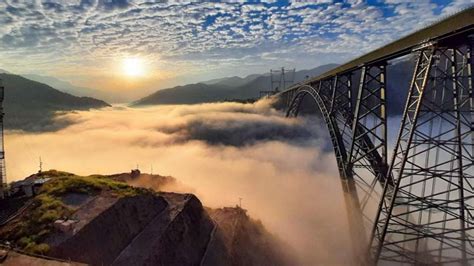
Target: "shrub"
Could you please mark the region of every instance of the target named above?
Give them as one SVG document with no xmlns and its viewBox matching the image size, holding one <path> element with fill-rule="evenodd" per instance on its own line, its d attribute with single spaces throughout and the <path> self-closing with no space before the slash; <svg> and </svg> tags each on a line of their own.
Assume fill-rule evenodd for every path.
<svg viewBox="0 0 474 266">
<path fill-rule="evenodd" d="M 38 221 L 40 223 L 48 223 L 53 222 L 61 217 L 58 211 L 56 210 L 49 210 L 42 214 Z"/>
<path fill-rule="evenodd" d="M 44 243 L 40 243 L 42 244 L 33 245 L 30 249 L 29 251 L 33 253 L 38 254 L 45 255 L 50 249 L 49 245 Z"/>
<path fill-rule="evenodd" d="M 90 195 L 94 195 L 103 191 L 107 191 L 119 197 L 127 197 L 142 194 L 155 193 L 151 190 L 132 187 L 123 182 L 113 180 L 100 175 L 86 177 L 74 175 L 69 173 L 51 170 L 37 174 L 42 177 L 52 178 L 43 185 L 38 194 L 34 199 L 32 204 L 21 218 L 20 220 L 16 222 L 10 230 L 0 237 L 10 241 L 26 251 L 38 254 L 46 254 L 50 248 L 47 244 L 43 243 L 50 233 L 54 231 L 53 225 L 54 221 L 63 217 L 69 217 L 73 214 L 73 210 L 68 207 L 62 200 L 63 196 L 69 193 L 81 193 Z"/>
</svg>

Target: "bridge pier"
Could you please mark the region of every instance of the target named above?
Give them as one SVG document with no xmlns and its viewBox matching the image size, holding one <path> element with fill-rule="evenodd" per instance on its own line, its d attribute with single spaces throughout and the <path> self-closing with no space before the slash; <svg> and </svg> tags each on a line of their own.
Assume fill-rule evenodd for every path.
<svg viewBox="0 0 474 266">
<path fill-rule="evenodd" d="M 341 178 L 351 235 L 353 242 L 354 253 L 362 259 L 358 262 L 363 265 L 368 263 L 361 255 L 366 254 L 370 229 L 365 226 L 368 215 L 364 211 L 364 207 L 373 196 L 375 184 L 386 178 L 380 178 L 385 174 L 380 166 L 384 166 L 381 156 L 377 154 L 382 144 L 375 148 L 370 137 L 387 131 L 367 132 L 372 126 L 365 118 L 371 114 L 367 107 L 378 109 L 383 118 L 385 102 L 381 102 L 384 98 L 384 88 L 378 85 L 385 86 L 384 79 L 384 74 L 373 74 L 379 82 L 375 84 L 370 78 L 360 86 L 364 91 L 363 107 L 360 107 L 359 117 L 354 119 L 352 107 L 352 72 L 315 83 L 302 86 L 293 92 L 294 97 L 289 106 L 287 116 L 293 117 L 297 116 L 300 104 L 305 96 L 310 95 L 316 102 L 328 127 L 336 156 L 336 160 Z M 355 162 L 356 168 L 348 167 L 348 149 L 352 144 L 359 157 Z M 359 135 L 354 142 L 354 135 L 352 131 L 353 122 Z M 358 194 L 363 193 L 363 200 L 361 201 Z M 377 135 L 377 139 L 386 139 Z M 378 67 L 383 71 L 386 70 L 382 67 Z M 373 93 L 373 89 L 379 93 Z M 378 97 L 370 97 L 374 94 Z"/>
<path fill-rule="evenodd" d="M 366 255 L 367 250 L 366 247 L 368 242 L 367 233 L 364 227 L 364 218 L 361 211 L 359 200 L 357 193 L 356 185 L 353 179 L 341 179 L 341 183 L 343 190 L 344 202 L 346 207 L 346 211 L 351 242 L 353 257 L 356 261 L 357 265 L 368 265 L 370 261 Z"/>
<path fill-rule="evenodd" d="M 384 196 L 378 213 L 372 245 L 375 249 L 373 256 L 377 261 L 401 261 L 407 263 L 441 264 L 451 262 L 467 265 L 474 262 L 474 248 L 472 244 L 474 240 L 474 226 L 471 212 L 474 201 L 474 189 L 471 181 L 474 177 L 473 149 L 474 145 L 473 120 L 474 115 L 472 89 L 472 46 L 464 46 L 445 44 L 430 44 L 421 48 L 413 78 L 394 154 L 389 171 L 394 175 L 395 183 L 393 192 L 389 192 L 390 187 L 386 185 Z"/>
</svg>

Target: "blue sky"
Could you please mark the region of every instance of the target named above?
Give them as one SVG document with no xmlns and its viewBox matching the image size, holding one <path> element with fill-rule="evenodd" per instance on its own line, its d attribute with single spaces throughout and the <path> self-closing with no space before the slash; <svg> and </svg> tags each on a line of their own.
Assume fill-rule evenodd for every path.
<svg viewBox="0 0 474 266">
<path fill-rule="evenodd" d="M 328 63 L 340 63 L 369 51 L 471 5 L 471 1 L 465 0 L 446 1 L 440 0 L 427 1 L 423 0 L 409 1 L 402 0 L 340 1 L 256 1 L 246 2 L 232 1 L 226 2 L 95 0 L 31 1 L 0 0 L 0 68 L 17 73 L 32 73 L 54 76 L 82 85 L 107 89 L 116 89 L 122 85 L 138 89 L 157 89 L 174 85 L 220 77 L 264 72 L 280 66 L 294 67 L 298 69 L 309 68 Z M 124 81 L 117 66 L 126 57 L 139 57 L 146 65 L 148 76 L 142 80 Z"/>
</svg>

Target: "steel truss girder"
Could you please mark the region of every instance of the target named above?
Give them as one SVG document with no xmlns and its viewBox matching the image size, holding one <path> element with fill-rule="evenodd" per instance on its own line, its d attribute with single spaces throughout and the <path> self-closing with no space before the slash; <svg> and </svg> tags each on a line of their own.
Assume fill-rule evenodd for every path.
<svg viewBox="0 0 474 266">
<path fill-rule="evenodd" d="M 350 74 L 341 75 L 334 77 L 333 87 L 331 89 L 331 97 L 327 101 L 329 108 L 329 114 L 336 125 L 339 131 L 342 144 L 346 153 L 344 162 L 343 163 L 346 168 L 343 175 L 340 176 L 347 180 L 352 176 L 350 172 L 351 169 L 347 169 L 348 153 L 347 149 L 351 146 L 352 138 L 351 128 L 352 112 L 352 75 Z"/>
<path fill-rule="evenodd" d="M 434 264 L 455 263 L 466 265 L 474 262 L 474 165 L 473 161 L 474 149 L 474 120 L 472 58 L 472 45 L 448 47 L 425 46 L 419 52 L 395 148 L 388 172 L 394 178 L 394 185 L 386 184 L 373 229 L 371 241 L 371 255 L 375 262 L 388 261 L 415 264 Z"/>
<path fill-rule="evenodd" d="M 347 153 L 344 142 L 343 136 L 350 135 L 350 130 L 345 134 L 344 129 L 351 129 L 347 125 L 347 121 L 344 117 L 351 113 L 350 84 L 350 76 L 345 76 L 319 82 L 314 86 L 303 86 L 299 88 L 292 101 L 287 113 L 287 117 L 293 117 L 298 115 L 298 111 L 301 101 L 306 95 L 310 95 L 316 102 L 324 118 L 328 128 L 336 157 L 336 160 L 341 178 L 341 184 L 343 188 L 348 218 L 351 224 L 350 229 L 351 239 L 353 242 L 354 254 L 362 254 L 364 245 L 360 245 L 362 239 L 366 239 L 363 223 L 363 218 L 356 189 L 356 184 L 349 173 L 346 173 L 347 169 Z M 336 117 L 338 116 L 343 117 L 343 124 L 345 124 L 345 128 L 340 129 Z M 366 264 L 365 258 L 361 257 L 359 262 L 361 265 Z M 339 91 L 334 92 L 334 88 Z M 344 115 L 341 115 L 341 110 Z"/>
<path fill-rule="evenodd" d="M 366 132 L 370 129 L 365 122 L 368 116 L 367 112 L 377 113 L 380 118 L 377 127 L 383 128 L 382 133 L 386 133 L 385 102 L 385 85 L 384 80 L 385 74 L 378 74 L 376 78 L 380 80 L 376 89 L 373 85 L 373 71 L 366 73 L 367 77 L 360 87 L 364 96 L 356 105 L 364 112 L 357 113 L 361 116 L 354 117 L 352 103 L 353 101 L 352 96 L 351 73 L 332 77 L 318 82 L 310 86 L 305 85 L 294 91 L 292 95 L 288 95 L 287 99 L 292 97 L 287 112 L 287 117 L 294 117 L 298 115 L 300 104 L 305 95 L 309 94 L 313 96 L 319 107 L 327 123 L 331 123 L 331 127 L 335 130 L 330 130 L 331 138 L 336 139 L 339 146 L 337 149 L 341 154 L 335 157 L 341 160 L 338 164 L 345 167 L 345 169 L 340 169 L 341 178 L 353 178 L 352 169 L 349 159 L 350 154 L 349 147 L 354 151 L 353 156 L 357 155 L 356 162 L 361 161 L 364 156 L 366 160 L 365 164 L 360 163 L 356 166 L 369 168 L 379 180 L 383 181 L 386 170 L 386 148 L 380 149 L 386 146 L 386 137 L 378 132 Z M 377 143 L 377 147 L 371 142 L 374 140 L 383 140 L 384 144 Z M 384 71 L 385 67 L 376 67 Z M 372 110 L 367 107 L 374 104 Z M 354 138 L 354 128 L 357 133 Z M 379 111 L 373 109 L 378 107 Z M 382 155 L 378 153 L 383 150 Z M 369 68 L 374 69 L 375 65 Z"/>
<path fill-rule="evenodd" d="M 358 241 L 357 246 L 362 247 L 368 246 L 363 240 L 370 238 L 370 229 L 374 221 L 375 211 L 371 213 L 364 213 L 364 208 L 370 200 L 376 202 L 380 199 L 383 185 L 386 179 L 385 175 L 387 170 L 386 153 L 385 76 L 385 65 L 367 65 L 361 75 L 361 80 L 357 87 L 359 97 L 356 102 L 353 98 L 352 73 L 343 74 L 320 81 L 310 86 L 302 86 L 293 92 L 294 97 L 290 103 L 287 116 L 297 116 L 300 104 L 305 96 L 310 94 L 317 103 L 328 126 L 336 157 L 338 167 L 345 195 L 347 207 L 351 209 L 349 215 L 351 222 L 351 233 Z M 378 191 L 374 188 L 377 184 L 381 185 Z M 368 220 L 369 228 L 364 228 Z M 353 225 L 355 220 L 358 220 L 357 225 Z M 356 113 L 353 106 L 355 101 Z M 362 254 L 360 248 L 357 253 Z"/>
<path fill-rule="evenodd" d="M 386 69 L 385 62 L 378 64 L 370 65 L 362 67 L 358 92 L 352 125 L 352 141 L 349 153 L 349 160 L 347 166 L 350 169 L 357 167 L 367 168 L 381 183 L 385 182 L 387 168 L 387 140 L 386 107 Z"/>
</svg>

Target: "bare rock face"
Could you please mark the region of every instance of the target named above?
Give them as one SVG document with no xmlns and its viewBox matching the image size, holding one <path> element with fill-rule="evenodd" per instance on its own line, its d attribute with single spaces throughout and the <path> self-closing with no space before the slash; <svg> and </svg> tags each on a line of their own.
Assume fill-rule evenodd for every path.
<svg viewBox="0 0 474 266">
<path fill-rule="evenodd" d="M 188 194 L 162 193 L 163 196 L 169 204 L 168 208 L 151 222 L 148 227 L 143 230 L 117 258 L 112 265 L 200 265 L 203 256 L 207 247 L 213 227 L 212 221 L 203 208 L 200 202 L 194 195 Z"/>
<path fill-rule="evenodd" d="M 290 260 L 284 254 L 284 245 L 266 231 L 261 223 L 251 219 L 242 208 L 204 209 L 200 201 L 193 194 L 159 193 L 155 195 L 142 195 L 130 197 L 118 198 L 101 195 L 88 202 L 77 211 L 72 219 L 78 220 L 71 232 L 58 232 L 49 239 L 50 251 L 48 255 L 94 265 L 244 265 L 291 265 Z"/>
<path fill-rule="evenodd" d="M 168 204 L 163 198 L 150 195 L 139 195 L 141 196 L 127 197 L 118 199 L 113 197 L 105 197 L 99 196 L 82 207 L 71 219 L 78 221 L 70 234 L 63 232 L 58 232 L 55 236 L 50 239 L 49 244 L 51 248 L 49 255 L 56 257 L 71 259 L 75 261 L 96 265 L 111 264 L 124 248 L 126 248 L 135 237 L 158 215 L 166 208 Z"/>
<path fill-rule="evenodd" d="M 94 265 L 199 265 L 208 244 L 211 232 L 214 225 L 212 221 L 204 210 L 200 202 L 193 194 L 160 193 L 159 195 L 142 195 L 117 199 L 118 198 L 99 196 L 78 210 L 72 218 L 78 221 L 71 233 L 63 232 L 57 232 L 55 236 L 50 239 L 49 244 L 51 249 L 48 255 Z"/>
<path fill-rule="evenodd" d="M 292 249 L 276 237 L 268 232 L 260 221 L 253 220 L 247 215 L 246 210 L 239 207 L 231 208 L 227 207 L 218 209 L 208 209 L 208 212 L 218 228 L 215 233 L 208 252 L 203 260 L 203 265 L 291 265 L 295 265 L 296 260 L 291 256 L 290 251 Z"/>
</svg>

